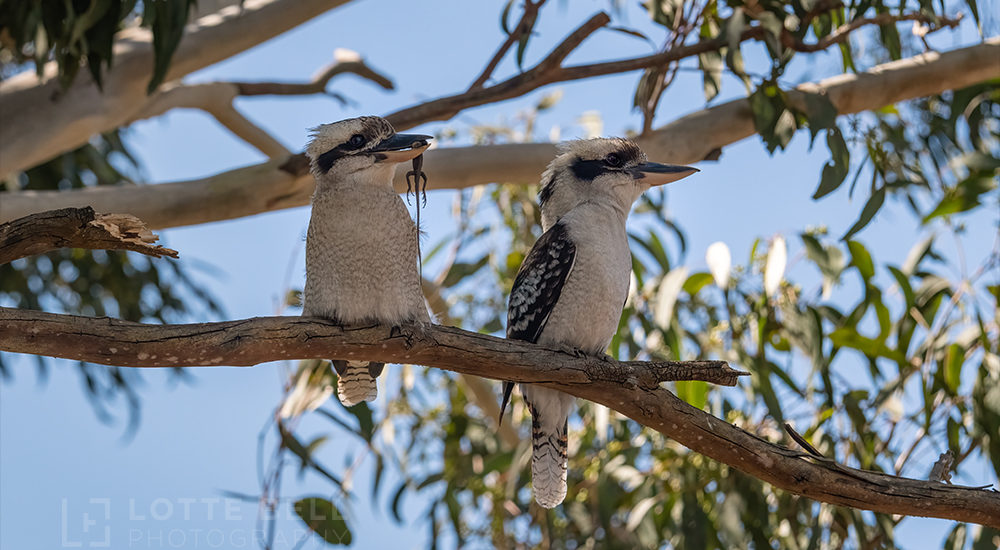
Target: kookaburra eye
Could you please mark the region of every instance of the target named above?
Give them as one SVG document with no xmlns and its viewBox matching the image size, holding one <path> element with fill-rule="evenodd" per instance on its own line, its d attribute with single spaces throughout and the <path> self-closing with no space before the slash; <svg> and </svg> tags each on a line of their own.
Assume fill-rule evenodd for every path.
<svg viewBox="0 0 1000 550">
<path fill-rule="evenodd" d="M 364 137 L 360 134 L 355 134 L 349 139 L 348 144 L 353 148 L 359 148 L 364 145 L 365 141 Z"/>
<path fill-rule="evenodd" d="M 622 165 L 622 161 L 618 154 L 613 153 L 609 153 L 605 158 L 605 164 L 612 167 L 619 167 Z"/>
</svg>

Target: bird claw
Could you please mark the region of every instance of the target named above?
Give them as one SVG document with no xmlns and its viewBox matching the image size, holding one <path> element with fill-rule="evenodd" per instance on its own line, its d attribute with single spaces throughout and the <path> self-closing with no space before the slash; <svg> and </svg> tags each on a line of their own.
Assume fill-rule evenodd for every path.
<svg viewBox="0 0 1000 550">
<path fill-rule="evenodd" d="M 393 325 L 390 329 L 389 338 L 395 338 L 400 337 L 405 339 L 405 348 L 409 349 L 413 347 L 419 342 L 428 338 L 428 331 L 424 324 L 418 321 L 405 325 L 405 327 L 400 325 Z"/>
<path fill-rule="evenodd" d="M 577 358 L 582 358 L 591 357 L 591 355 L 587 353 L 583 350 L 579 348 L 575 347 L 567 346 L 562 346 L 561 350 L 565 353 L 572 355 Z"/>
</svg>

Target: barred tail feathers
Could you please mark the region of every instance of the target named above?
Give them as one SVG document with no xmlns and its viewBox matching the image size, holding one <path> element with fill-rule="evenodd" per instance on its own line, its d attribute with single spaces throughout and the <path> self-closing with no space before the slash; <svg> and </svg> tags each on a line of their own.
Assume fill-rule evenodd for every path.
<svg viewBox="0 0 1000 550">
<path fill-rule="evenodd" d="M 567 421 L 573 402 L 573 397 L 561 392 L 532 386 L 522 385 L 522 392 L 532 415 L 532 484 L 535 501 L 544 508 L 552 508 L 563 502 L 567 492 L 567 468 L 568 462 Z"/>
<path fill-rule="evenodd" d="M 333 360 L 333 364 L 338 374 L 338 396 L 344 407 L 351 407 L 363 401 L 374 401 L 377 397 L 377 383 L 376 378 L 382 371 L 385 363 L 362 361 L 355 361 Z"/>
</svg>

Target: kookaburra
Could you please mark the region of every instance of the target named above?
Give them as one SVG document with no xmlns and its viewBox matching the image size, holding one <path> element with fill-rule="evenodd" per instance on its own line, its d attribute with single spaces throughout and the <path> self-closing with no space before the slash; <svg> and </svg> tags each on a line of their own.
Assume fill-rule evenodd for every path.
<svg viewBox="0 0 1000 550">
<path fill-rule="evenodd" d="M 542 175 L 539 199 L 543 233 L 524 260 L 515 279 L 509 300 L 507 338 L 572 349 L 585 354 L 603 356 L 618 326 L 628 292 L 632 262 L 626 232 L 626 220 L 633 203 L 645 191 L 652 187 L 676 181 L 696 172 L 696 168 L 651 163 L 634 142 L 620 138 L 600 138 L 568 142 Z M 567 489 L 567 420 L 573 406 L 573 397 L 562 392 L 521 383 L 521 392 L 532 416 L 532 483 L 535 500 L 544 508 L 551 508 L 563 502 Z M 509 399 L 513 382 L 505 384 L 501 415 Z"/>
<path fill-rule="evenodd" d="M 387 121 L 370 115 L 315 127 L 306 151 L 316 183 L 306 245 L 306 279 L 303 315 L 323 317 L 350 324 L 368 322 L 394 325 L 404 322 L 430 322 L 422 293 L 418 265 L 418 231 L 399 195 L 393 190 L 393 177 L 397 164 L 415 158 L 427 148 L 430 136 L 398 134 Z M 381 373 L 385 363 L 347 360 L 332 360 L 338 375 L 338 396 L 346 407 L 377 397 L 376 377 Z"/>
</svg>

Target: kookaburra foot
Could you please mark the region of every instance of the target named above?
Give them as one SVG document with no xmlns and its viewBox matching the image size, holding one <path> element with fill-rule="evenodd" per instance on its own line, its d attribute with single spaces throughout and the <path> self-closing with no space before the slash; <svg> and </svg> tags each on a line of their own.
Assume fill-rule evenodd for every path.
<svg viewBox="0 0 1000 550">
<path fill-rule="evenodd" d="M 406 349 L 412 348 L 418 342 L 424 340 L 427 336 L 427 331 L 424 323 L 417 321 L 405 326 L 395 325 L 390 328 L 389 338 L 404 338 L 406 342 L 405 345 Z"/>
<path fill-rule="evenodd" d="M 592 357 L 594 356 L 579 348 L 575 347 L 567 346 L 560 346 L 561 351 L 568 354 L 572 355 L 577 358 L 583 358 Z"/>
</svg>

